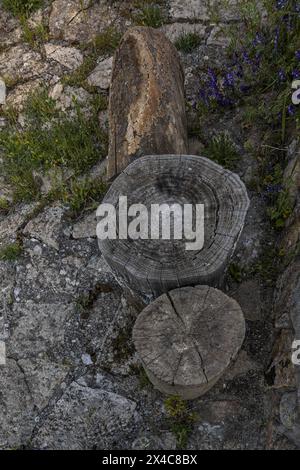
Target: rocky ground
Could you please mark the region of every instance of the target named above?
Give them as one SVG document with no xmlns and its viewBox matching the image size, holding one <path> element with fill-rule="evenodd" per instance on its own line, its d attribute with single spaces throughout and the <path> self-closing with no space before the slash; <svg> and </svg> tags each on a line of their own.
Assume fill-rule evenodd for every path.
<svg viewBox="0 0 300 470">
<path fill-rule="evenodd" d="M 5 449 L 174 449 L 180 445 L 190 449 L 296 449 L 293 432 L 288 440 L 284 434 L 282 425 L 293 430 L 292 416 L 295 408 L 296 376 L 290 358 L 294 331 L 289 317 L 290 309 L 294 312 L 294 329 L 299 328 L 299 283 L 295 264 L 277 280 L 269 279 L 270 260 L 265 257 L 278 242 L 278 236 L 267 221 L 265 200 L 253 186 L 258 164 L 243 143 L 250 139 L 258 145 L 260 137 L 253 125 L 246 129 L 242 126 L 241 109 L 237 107 L 210 119 L 207 134 L 227 130 L 241 155 L 236 169 L 248 187 L 251 204 L 247 219 L 224 290 L 237 299 L 243 310 L 247 325 L 246 339 L 238 358 L 227 373 L 208 394 L 187 404 L 187 416 L 194 416 L 190 423 L 170 417 L 165 397 L 153 388 L 145 377 L 131 342 L 131 328 L 141 306 L 122 292 L 100 253 L 94 232 L 94 213 L 87 210 L 70 219 L 67 204 L 57 201 L 41 205 L 38 201 L 21 202 L 0 213 L 0 234 L 2 246 L 21 241 L 22 251 L 16 260 L 0 260 L 1 306 L 0 316 L 1 338 L 6 342 L 7 364 L 0 366 L 0 448 Z M 24 36 L 24 25 L 0 6 L 0 74 L 6 86 L 6 94 L 0 81 L 0 102 L 4 111 L 13 107 L 17 110 L 19 123 L 22 127 L 22 107 L 29 93 L 41 85 L 47 86 L 50 95 L 65 112 L 72 113 L 73 96 L 85 107 L 95 93 L 104 96 L 108 93 L 113 54 L 100 55 L 86 78 L 89 86 L 66 84 L 63 78 L 78 69 L 85 60 L 85 44 L 113 24 L 122 34 L 133 22 L 134 2 L 54 0 L 32 14 L 27 22 L 32 30 L 42 23 L 48 33 L 35 38 Z M 180 52 L 185 71 L 187 100 L 192 103 L 198 93 L 198 71 L 204 63 L 221 64 L 230 38 L 226 33 L 227 27 L 242 20 L 233 0 L 224 6 L 216 0 L 170 0 L 162 6 L 166 16 L 161 28 L 173 42 L 185 32 L 196 32 L 201 40 L 191 53 Z M 298 236 L 297 202 L 294 214 L 289 220 L 285 234 L 280 236 L 280 243 L 294 244 Z M 198 135 L 190 136 L 190 153 L 201 154 L 204 145 Z M 0 179 L 0 195 L 11 202 L 11 185 Z M 289 162 L 299 163 L 296 140 L 291 138 Z M 100 111 L 100 125 L 106 126 L 106 111 Z M 5 111 L 0 118 L 1 127 L 8 125 Z M 296 187 L 293 199 L 297 199 L 297 181 L 293 166 L 293 176 Z M 189 123 L 194 120 L 194 111 L 189 109 Z M 101 171 L 101 164 L 89 172 Z"/>
</svg>

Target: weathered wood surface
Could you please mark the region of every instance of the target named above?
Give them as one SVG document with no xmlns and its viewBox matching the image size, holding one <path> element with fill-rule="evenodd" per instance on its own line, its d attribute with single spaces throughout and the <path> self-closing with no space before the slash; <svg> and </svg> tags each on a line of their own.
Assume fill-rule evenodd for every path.
<svg viewBox="0 0 300 470">
<path fill-rule="evenodd" d="M 150 204 L 175 203 L 204 204 L 205 219 L 204 224 L 205 237 L 203 250 L 186 251 L 186 239 L 178 240 L 147 239 L 99 240 L 99 246 L 106 260 L 118 278 L 134 291 L 142 295 L 147 302 L 163 293 L 178 287 L 200 284 L 218 286 L 242 230 L 249 203 L 246 188 L 238 176 L 204 157 L 172 155 L 156 155 L 139 158 L 129 165 L 113 182 L 103 201 L 118 207 L 119 196 L 128 196 L 128 205 L 142 203 L 150 210 Z"/>
<path fill-rule="evenodd" d="M 187 153 L 187 130 L 185 110 L 184 87 L 184 74 L 177 51 L 164 34 L 154 28 L 136 27 L 127 31 L 123 38 L 119 47 L 115 53 L 110 93 L 109 110 L 110 133 L 109 140 L 109 149 L 107 174 L 109 180 L 121 172 L 136 157 L 153 154 L 180 154 Z"/>
<path fill-rule="evenodd" d="M 207 392 L 218 380 L 226 370 L 241 348 L 245 335 L 245 323 L 243 314 L 237 302 L 220 291 L 207 286 L 197 286 L 178 289 L 162 295 L 144 309 L 137 319 L 133 331 L 133 338 L 135 346 L 146 372 L 154 386 L 164 393 L 180 395 L 183 399 L 193 399 Z"/>
</svg>

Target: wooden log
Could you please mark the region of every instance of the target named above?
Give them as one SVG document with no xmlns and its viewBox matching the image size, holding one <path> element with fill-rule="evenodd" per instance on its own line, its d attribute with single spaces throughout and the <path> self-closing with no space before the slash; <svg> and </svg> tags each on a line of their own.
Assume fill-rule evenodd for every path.
<svg viewBox="0 0 300 470">
<path fill-rule="evenodd" d="M 196 286 L 177 289 L 162 295 L 144 309 L 137 319 L 133 331 L 133 340 L 137 351 L 147 374 L 154 386 L 164 393 L 180 396 L 184 399 L 194 399 L 206 393 L 218 380 L 224 373 L 241 348 L 245 335 L 245 323 L 243 314 L 237 302 L 217 289 L 206 286 Z"/>
<path fill-rule="evenodd" d="M 115 54 L 112 76 L 109 105 L 109 117 L 110 127 L 107 175 L 109 180 L 118 174 L 135 158 L 143 155 L 171 153 L 179 154 L 187 153 L 187 131 L 185 109 L 184 86 L 184 74 L 177 51 L 163 33 L 153 28 L 135 27 L 126 32 Z"/>
<path fill-rule="evenodd" d="M 111 239 L 99 240 L 99 246 L 106 260 L 121 282 L 143 297 L 147 303 L 165 292 L 178 287 L 206 284 L 218 287 L 233 252 L 242 229 L 249 204 L 246 188 L 238 176 L 204 157 L 172 155 L 154 155 L 139 158 L 129 165 L 113 182 L 103 201 L 111 204 L 118 209 L 119 196 L 127 196 L 129 206 L 137 203 L 144 204 L 150 213 L 152 204 L 175 203 L 182 204 L 204 204 L 204 245 L 202 249 L 186 251 L 187 239 L 183 236 L 182 240 L 142 239 Z M 149 237 L 151 234 L 151 227 L 149 227 Z"/>
</svg>

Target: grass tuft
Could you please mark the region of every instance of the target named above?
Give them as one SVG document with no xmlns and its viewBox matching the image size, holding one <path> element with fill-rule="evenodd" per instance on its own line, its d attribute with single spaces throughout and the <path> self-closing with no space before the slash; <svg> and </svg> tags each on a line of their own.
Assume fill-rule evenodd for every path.
<svg viewBox="0 0 300 470">
<path fill-rule="evenodd" d="M 41 0 L 2 0 L 2 5 L 4 9 L 5 9 L 17 17 L 29 17 L 31 13 L 35 11 L 43 5 L 43 1 Z"/>
<path fill-rule="evenodd" d="M 8 244 L 0 248 L 0 260 L 5 261 L 14 261 L 20 256 L 22 252 L 22 248 L 19 242 L 13 242 L 15 243 Z"/>
<path fill-rule="evenodd" d="M 194 33 L 190 32 L 190 33 L 183 34 L 179 36 L 175 43 L 175 47 L 182 52 L 186 53 L 190 53 L 194 51 L 200 44 L 201 40 L 200 36 L 196 33 Z"/>
<path fill-rule="evenodd" d="M 150 4 L 151 5 L 146 5 L 142 6 L 139 13 L 135 15 L 134 20 L 137 25 L 150 27 L 154 28 L 158 28 L 162 26 L 164 22 L 164 18 L 161 10 L 159 6 Z"/>
<path fill-rule="evenodd" d="M 107 145 L 107 134 L 99 127 L 98 116 L 99 110 L 103 104 L 102 100 L 97 96 L 92 104 L 92 110 L 89 116 L 83 113 L 79 105 L 75 102 L 74 113 L 70 114 L 57 109 L 54 101 L 48 95 L 46 90 L 39 90 L 29 97 L 23 111 L 25 117 L 26 127 L 20 129 L 17 122 L 13 122 L 9 127 L 0 133 L 0 146 L 4 154 L 4 160 L 3 165 L 6 179 L 14 188 L 14 202 L 33 200 L 40 196 L 40 188 L 34 176 L 37 172 L 44 173 L 50 170 L 61 169 L 69 169 L 75 181 L 69 191 L 72 195 L 70 204 L 75 211 L 82 206 L 84 196 L 89 201 L 96 189 L 87 181 L 76 181 L 78 177 L 86 172 L 100 159 L 106 155 Z"/>
<path fill-rule="evenodd" d="M 239 158 L 239 156 L 235 145 L 227 133 L 224 132 L 217 135 L 213 136 L 207 147 L 203 153 L 209 158 L 228 169 L 233 169 L 235 166 Z"/>
</svg>

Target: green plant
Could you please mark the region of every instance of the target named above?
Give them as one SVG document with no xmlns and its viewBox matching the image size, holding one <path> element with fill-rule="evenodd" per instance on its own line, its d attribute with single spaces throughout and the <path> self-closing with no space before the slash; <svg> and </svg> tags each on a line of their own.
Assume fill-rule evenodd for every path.
<svg viewBox="0 0 300 470">
<path fill-rule="evenodd" d="M 195 49 L 198 47 L 201 42 L 201 40 L 200 36 L 196 33 L 191 32 L 189 33 L 183 34 L 179 36 L 175 43 L 175 47 L 179 50 L 185 53 L 190 53 Z"/>
<path fill-rule="evenodd" d="M 70 206 L 70 216 L 74 217 L 78 216 L 81 212 L 95 209 L 99 204 L 106 190 L 106 186 L 101 178 L 92 179 L 86 178 L 80 180 L 76 180 L 76 178 L 72 178 L 69 184 L 62 187 L 58 193 L 63 202 Z"/>
<path fill-rule="evenodd" d="M 233 263 L 232 262 L 229 266 L 229 267 L 228 271 L 230 275 L 235 282 L 240 283 L 242 279 L 242 273 L 241 269 L 237 264 Z"/>
<path fill-rule="evenodd" d="M 164 403 L 165 408 L 168 416 L 170 428 L 176 437 L 177 443 L 177 447 L 182 449 L 186 448 L 188 440 L 189 435 L 192 429 L 193 424 L 197 418 L 197 414 L 189 410 L 187 402 L 180 397 L 176 395 L 167 398 Z"/>
<path fill-rule="evenodd" d="M 8 212 L 9 208 L 9 203 L 7 199 L 5 197 L 1 196 L 0 197 L 0 211 L 2 212 L 6 212 L 4 213 Z"/>
<path fill-rule="evenodd" d="M 285 187 L 279 193 L 274 205 L 268 209 L 268 214 L 272 223 L 276 229 L 280 229 L 284 228 L 285 222 L 292 213 L 293 207 L 289 192 L 289 189 Z"/>
<path fill-rule="evenodd" d="M 227 133 L 224 132 L 217 135 L 213 136 L 204 152 L 205 155 L 219 164 L 229 169 L 233 169 L 239 157 L 237 150 L 233 142 Z"/>
<path fill-rule="evenodd" d="M 135 364 L 131 364 L 130 367 L 131 374 L 137 376 L 139 381 L 139 385 L 141 389 L 145 389 L 152 385 L 143 367 Z"/>
<path fill-rule="evenodd" d="M 0 248 L 0 260 L 7 261 L 14 261 L 20 256 L 22 252 L 22 248 L 19 242 L 13 242 L 15 243 L 8 244 Z"/>
<path fill-rule="evenodd" d="M 146 5 L 141 8 L 139 13 L 135 15 L 134 19 L 135 23 L 142 26 L 146 26 L 156 28 L 158 28 L 162 26 L 164 22 L 164 20 L 162 12 L 159 6 L 150 4 L 151 5 Z"/>
<path fill-rule="evenodd" d="M 113 287 L 108 284 L 104 284 L 100 282 L 98 282 L 88 293 L 80 295 L 77 300 L 76 303 L 77 308 L 81 316 L 81 318 L 88 318 L 90 311 L 93 307 L 94 304 L 96 300 L 101 293 L 108 293 L 113 291 Z"/>
<path fill-rule="evenodd" d="M 121 329 L 116 337 L 112 341 L 114 360 L 118 362 L 125 361 L 134 353 L 134 347 L 132 343 L 131 337 L 132 331 L 132 325 L 128 323 L 125 327 Z"/>
<path fill-rule="evenodd" d="M 103 32 L 99 34 L 90 42 L 81 47 L 82 49 L 87 52 L 87 54 L 82 64 L 72 73 L 64 76 L 62 81 L 66 84 L 85 88 L 89 91 L 93 91 L 92 87 L 89 86 L 86 80 L 88 76 L 93 70 L 96 67 L 99 56 L 108 56 L 112 54 L 118 46 L 122 35 L 113 27 L 109 27 Z"/>
<path fill-rule="evenodd" d="M 23 17 L 23 16 L 27 17 L 33 12 L 39 8 L 43 5 L 43 0 L 2 0 L 2 4 L 5 9 L 9 11 L 15 16 L 19 17 Z"/>
<path fill-rule="evenodd" d="M 86 49 L 89 49 L 98 56 L 105 56 L 112 55 L 115 50 L 118 46 L 120 42 L 121 37 L 121 33 L 113 27 L 110 27 L 101 33 L 95 36 L 91 42 L 87 44 Z"/>
<path fill-rule="evenodd" d="M 273 246 L 274 242 L 272 240 L 272 245 L 266 246 L 263 252 L 257 262 L 255 262 L 251 269 L 249 274 L 253 274 L 257 275 L 267 284 L 273 287 L 275 283 L 280 271 L 284 254 L 284 253 L 277 248 Z"/>
<path fill-rule="evenodd" d="M 29 97 L 23 111 L 26 121 L 25 129 L 19 129 L 18 123 L 14 123 L 7 129 L 2 131 L 0 135 L 0 145 L 4 152 L 4 161 L 3 165 L 6 178 L 14 188 L 14 201 L 31 200 L 39 196 L 39 186 L 33 172 L 45 172 L 51 169 L 60 168 L 66 168 L 72 171 L 74 179 L 88 170 L 106 153 L 107 143 L 107 135 L 99 126 L 97 117 L 99 109 L 103 104 L 97 96 L 92 104 L 92 110 L 89 116 L 83 113 L 78 103 L 74 102 L 74 111 L 71 115 L 57 109 L 55 103 L 48 95 L 46 90 L 40 90 Z M 86 204 L 90 204 L 92 196 L 101 188 L 96 189 L 90 181 L 76 181 L 71 184 L 68 194 L 69 200 L 72 210 L 77 211 L 84 206 L 83 199 L 87 198 Z"/>
<path fill-rule="evenodd" d="M 37 48 L 41 46 L 41 44 L 42 44 L 48 40 L 49 36 L 49 32 L 47 26 L 43 23 L 41 23 L 35 27 L 31 27 L 26 19 L 23 19 L 21 22 L 23 30 L 23 34 L 22 37 L 24 41 L 30 44 L 33 48 Z"/>
</svg>

